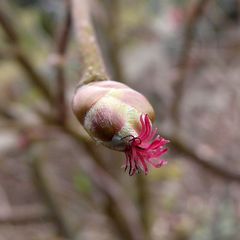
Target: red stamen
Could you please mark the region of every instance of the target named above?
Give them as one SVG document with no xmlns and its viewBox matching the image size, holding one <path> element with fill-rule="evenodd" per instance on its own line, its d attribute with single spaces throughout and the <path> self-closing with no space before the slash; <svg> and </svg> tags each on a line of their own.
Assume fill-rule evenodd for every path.
<svg viewBox="0 0 240 240">
<path fill-rule="evenodd" d="M 166 153 L 168 149 L 164 147 L 169 141 L 161 137 L 157 133 L 157 129 L 153 129 L 151 122 L 147 114 L 142 114 L 140 117 L 141 127 L 141 131 L 137 137 L 130 136 L 129 144 L 125 151 L 126 158 L 125 165 L 125 171 L 129 168 L 129 175 L 132 176 L 141 169 L 146 175 L 148 172 L 148 164 L 150 164 L 156 168 L 159 168 L 167 163 L 164 159 L 159 159 L 162 155 Z"/>
</svg>

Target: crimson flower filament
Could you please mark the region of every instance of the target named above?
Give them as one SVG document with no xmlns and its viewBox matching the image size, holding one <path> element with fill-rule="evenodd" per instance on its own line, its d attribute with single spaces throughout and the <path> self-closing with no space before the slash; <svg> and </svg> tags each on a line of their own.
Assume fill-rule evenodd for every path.
<svg viewBox="0 0 240 240">
<path fill-rule="evenodd" d="M 169 141 L 161 137 L 157 133 L 157 129 L 153 129 L 151 122 L 147 114 L 142 114 L 140 117 L 141 126 L 141 130 L 137 138 L 131 135 L 126 137 L 129 137 L 128 145 L 125 150 L 126 159 L 125 162 L 125 171 L 129 170 L 128 171 L 130 176 L 134 175 L 137 171 L 138 173 L 141 169 L 145 174 L 148 174 L 148 164 L 150 164 L 156 168 L 159 168 L 167 163 L 166 160 L 160 159 L 161 156 L 169 150 L 165 146 Z"/>
</svg>

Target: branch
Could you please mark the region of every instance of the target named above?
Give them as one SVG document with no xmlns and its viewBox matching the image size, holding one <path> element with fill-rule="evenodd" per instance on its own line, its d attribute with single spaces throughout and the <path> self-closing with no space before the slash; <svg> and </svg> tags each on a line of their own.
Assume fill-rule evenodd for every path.
<svg viewBox="0 0 240 240">
<path fill-rule="evenodd" d="M 46 84 L 45 85 L 45 80 L 35 69 L 26 55 L 25 55 L 20 49 L 16 51 L 15 59 L 25 72 L 28 75 L 30 83 L 36 87 L 36 88 L 42 95 L 51 105 L 54 104 L 55 99 L 54 99 L 53 95 Z"/>
<path fill-rule="evenodd" d="M 0 23 L 3 29 L 3 30 L 5 33 L 8 40 L 11 44 L 17 44 L 19 43 L 19 39 L 18 35 L 13 26 L 10 22 L 10 20 L 6 14 L 5 16 L 5 14 L 2 10 L 2 8 L 0 8 Z"/>
<path fill-rule="evenodd" d="M 45 173 L 44 164 L 44 160 L 40 159 L 39 157 L 33 156 L 32 155 L 31 163 L 30 165 L 32 169 L 33 179 L 36 186 L 40 192 L 44 199 L 51 212 L 53 219 L 55 222 L 58 228 L 60 234 L 68 239 L 74 239 L 75 235 L 75 233 L 69 223 L 65 217 L 61 207 L 57 198 L 55 194 L 52 190 Z"/>
<path fill-rule="evenodd" d="M 57 88 L 57 93 L 58 115 L 58 119 L 60 124 L 64 124 L 66 119 L 67 109 L 66 110 L 65 89 L 65 81 L 64 66 L 65 58 L 67 47 L 69 41 L 71 28 L 71 19 L 70 2 L 67 0 L 65 0 L 66 9 L 66 13 L 65 18 L 58 34 L 56 45 L 56 53 L 58 61 L 55 67 L 56 68 Z"/>
<path fill-rule="evenodd" d="M 216 176 L 224 180 L 229 181 L 233 181 L 237 183 L 240 183 L 240 174 L 236 171 L 231 170 L 227 168 L 221 164 L 216 164 L 217 159 L 212 159 L 197 152 L 192 145 L 192 144 L 187 141 L 181 137 L 174 136 L 166 133 L 162 132 L 164 136 L 165 137 L 170 140 L 172 146 L 178 151 L 182 153 L 186 156 L 190 158 L 187 159 L 199 165 Z"/>
<path fill-rule="evenodd" d="M 41 222 L 52 221 L 51 217 L 49 213 L 46 209 L 41 206 L 34 205 L 32 206 L 23 206 L 15 207 L 11 208 L 11 211 L 7 214 L 0 216 L 0 224 L 30 224 L 37 223 Z"/>
<path fill-rule="evenodd" d="M 151 214 L 149 201 L 150 203 L 149 194 L 149 185 L 148 180 L 144 175 L 140 174 L 136 177 L 137 198 L 138 207 L 142 224 L 144 228 L 145 235 L 145 239 L 151 240 L 151 228 L 149 216 Z"/>
<path fill-rule="evenodd" d="M 132 202 L 128 196 L 124 191 L 121 186 L 117 183 L 115 179 L 110 176 L 106 171 L 96 164 L 90 163 L 86 164 L 82 161 L 80 161 L 81 167 L 91 178 L 96 185 L 108 196 L 114 207 L 115 215 L 114 219 L 119 227 L 119 218 L 123 218 L 125 223 L 120 225 L 121 227 L 123 226 L 124 231 L 128 233 L 128 239 L 137 240 L 144 240 L 144 235 L 143 231 L 141 227 L 141 223 L 139 222 L 137 210 Z M 88 152 L 93 158 L 98 158 L 92 150 L 92 146 L 88 144 L 84 144 L 85 148 Z"/>
<path fill-rule="evenodd" d="M 99 81 L 108 80 L 109 78 L 107 74 L 97 42 L 95 36 L 93 28 L 91 22 L 89 10 L 89 1 L 83 0 L 72 0 L 72 12 L 75 28 L 75 32 L 77 39 L 78 44 L 83 63 L 83 75 L 80 84 L 86 84 L 93 81 Z"/>
<path fill-rule="evenodd" d="M 116 204 L 113 200 L 113 199 L 107 196 L 107 200 L 105 204 L 104 208 L 107 214 L 110 218 L 111 222 L 113 222 L 115 226 L 116 230 L 119 235 L 121 239 L 126 239 L 124 240 L 131 239 L 132 239 L 131 234 L 132 233 L 127 230 L 127 231 L 125 230 L 129 228 L 129 226 L 127 226 L 128 222 L 127 223 L 121 213 L 120 215 L 118 210 L 117 212 L 116 209 Z"/>
<path fill-rule="evenodd" d="M 44 97 L 52 104 L 54 100 L 53 96 L 45 82 L 44 78 L 36 71 L 31 62 L 26 55 L 22 52 L 21 48 L 18 34 L 12 24 L 8 16 L 3 12 L 1 6 L 0 9 L 0 25 L 2 28 L 7 38 L 13 49 L 12 54 L 13 52 L 13 56 L 17 62 L 22 68 L 29 77 L 29 79 L 33 85 L 37 87 L 37 88 Z"/>
<path fill-rule="evenodd" d="M 120 7 L 121 1 L 119 0 L 110 1 L 108 0 L 103 0 L 102 3 L 104 10 L 105 18 L 103 22 L 99 24 L 99 22 L 97 18 L 94 22 L 96 26 L 97 32 L 101 39 L 103 39 L 103 43 L 104 45 L 107 64 L 108 65 L 110 69 L 109 70 L 113 79 L 115 79 L 120 82 L 124 82 L 125 81 L 125 77 L 123 73 L 123 68 L 121 62 L 120 56 L 120 52 L 123 46 L 123 45 L 120 40 L 118 35 L 118 31 L 120 26 L 119 18 L 120 14 Z"/>
<path fill-rule="evenodd" d="M 173 86 L 174 98 L 173 100 L 171 112 L 173 120 L 177 126 L 178 127 L 180 123 L 180 107 L 182 98 L 184 93 L 184 89 L 185 85 L 187 72 L 188 70 L 189 58 L 191 53 L 192 47 L 194 41 L 194 37 L 196 25 L 199 19 L 202 15 L 207 5 L 211 0 L 198 0 L 194 6 L 192 7 L 185 24 L 182 49 L 180 55 L 177 66 L 178 68 L 178 75 Z"/>
</svg>

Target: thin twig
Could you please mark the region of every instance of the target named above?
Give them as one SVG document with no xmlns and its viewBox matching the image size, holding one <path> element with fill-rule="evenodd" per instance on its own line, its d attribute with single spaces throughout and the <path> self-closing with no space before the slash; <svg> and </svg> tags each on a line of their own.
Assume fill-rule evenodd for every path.
<svg viewBox="0 0 240 240">
<path fill-rule="evenodd" d="M 57 226 L 60 234 L 68 239 L 74 239 L 75 237 L 75 233 L 64 215 L 61 206 L 60 206 L 57 198 L 52 190 L 49 182 L 48 181 L 44 167 L 44 160 L 39 158 L 39 157 L 33 155 L 31 161 L 30 160 L 30 165 L 32 169 L 33 179 L 36 186 L 40 192 L 44 199 L 51 212 L 53 219 Z"/>
<path fill-rule="evenodd" d="M 0 214 L 0 224 L 12 224 L 16 225 L 16 224 L 20 225 L 25 224 L 30 224 L 44 222 L 48 221 L 52 221 L 51 215 L 50 214 L 48 210 L 43 207 L 38 205 L 29 205 L 31 206 L 26 206 L 12 207 L 10 212 L 1 216 Z"/>
<path fill-rule="evenodd" d="M 107 200 L 105 204 L 105 210 L 107 214 L 110 218 L 111 222 L 113 222 L 115 227 L 116 231 L 122 240 L 123 239 L 132 239 L 131 234 L 128 230 L 129 229 L 128 226 L 125 225 L 128 224 L 119 212 L 120 211 L 116 211 L 116 205 L 112 198 L 108 197 L 107 196 Z M 127 228 L 127 232 L 126 230 Z"/>
<path fill-rule="evenodd" d="M 37 87 L 37 88 L 44 97 L 52 104 L 54 101 L 53 95 L 52 94 L 48 87 L 45 83 L 45 79 L 36 71 L 31 62 L 21 49 L 20 42 L 18 34 L 12 24 L 9 17 L 3 12 L 1 8 L 0 9 L 0 25 L 2 28 L 5 34 L 8 39 L 8 41 L 11 45 L 13 50 L 12 52 L 15 59 L 29 77 L 28 79 L 30 80 L 33 85 Z"/>
<path fill-rule="evenodd" d="M 65 81 L 64 64 L 66 55 L 67 47 L 69 41 L 71 28 L 71 15 L 70 2 L 69 0 L 65 0 L 66 10 L 65 18 L 58 34 L 56 46 L 56 53 L 58 61 L 57 62 L 56 67 L 57 89 L 57 95 L 58 115 L 58 119 L 60 124 L 64 124 L 67 116 L 66 117 L 67 111 L 66 106 L 65 91 L 66 85 Z"/>
<path fill-rule="evenodd" d="M 15 30 L 13 26 L 10 22 L 10 18 L 2 11 L 2 8 L 0 8 L 0 23 L 4 31 L 9 42 L 13 44 L 17 44 L 19 43 L 19 39 L 18 34 Z"/>
<path fill-rule="evenodd" d="M 190 142 L 183 138 L 179 136 L 175 136 L 167 133 L 164 133 L 164 131 L 161 131 L 164 137 L 165 137 L 170 140 L 171 144 L 171 146 L 181 153 L 182 153 L 189 158 L 186 159 L 189 160 L 199 165 L 209 172 L 222 179 L 226 181 L 232 181 L 238 183 L 240 183 L 240 173 L 234 170 L 231 170 L 224 166 L 220 164 L 216 164 L 216 161 L 220 159 L 212 159 L 201 154 L 197 152 Z"/>
<path fill-rule="evenodd" d="M 96 20 L 95 23 L 98 30 L 100 25 L 100 30 L 96 32 L 104 40 L 103 42 L 105 49 L 105 51 L 107 66 L 109 66 L 110 71 L 112 78 L 120 82 L 124 82 L 125 80 L 124 73 L 123 75 L 123 70 L 120 57 L 120 52 L 123 45 L 120 40 L 118 34 L 119 30 L 120 12 L 120 7 L 121 1 L 119 0 L 104 0 L 102 2 L 106 19 L 102 24 L 99 24 Z"/>
<path fill-rule="evenodd" d="M 91 163 L 92 166 L 83 166 L 83 161 L 81 161 L 81 167 L 86 171 L 93 181 L 110 199 L 114 206 L 115 216 L 114 220 L 119 227 L 119 221 L 118 217 L 124 219 L 125 224 L 120 224 L 121 227 L 124 227 L 124 231 L 128 232 L 128 239 L 136 240 L 140 240 L 144 239 L 144 234 L 139 221 L 138 217 L 137 210 L 130 199 L 117 182 L 107 173 L 103 169 L 96 165 Z M 92 150 L 89 149 L 90 144 L 87 144 L 86 148 L 92 157 Z"/>
<path fill-rule="evenodd" d="M 178 75 L 173 86 L 173 90 L 174 98 L 173 100 L 171 112 L 173 120 L 177 128 L 180 124 L 180 111 L 181 101 L 184 94 L 184 89 L 188 70 L 189 60 L 194 40 L 195 31 L 197 22 L 204 12 L 205 9 L 207 5 L 211 0 L 198 0 L 192 7 L 185 24 L 185 28 L 183 34 L 183 43 L 180 55 L 177 66 L 178 68 Z"/>
<path fill-rule="evenodd" d="M 15 59 L 29 77 L 30 83 L 35 86 L 44 97 L 50 104 L 53 104 L 55 100 L 54 99 L 53 95 L 49 89 L 49 88 L 46 83 L 45 85 L 45 80 L 35 69 L 26 55 L 20 50 L 18 51 L 16 51 Z"/>
<path fill-rule="evenodd" d="M 5 60 L 10 60 L 13 56 L 11 49 L 6 49 L 8 50 L 4 49 L 0 49 L 0 61 Z"/>
<path fill-rule="evenodd" d="M 89 82 L 96 81 L 108 80 L 109 78 L 107 74 L 101 54 L 98 46 L 96 40 L 93 27 L 92 27 L 88 4 L 90 3 L 85 0 L 72 0 L 72 7 L 73 19 L 75 27 L 75 32 L 77 39 L 79 48 L 83 63 L 83 75 L 80 84 L 85 84 Z"/>
<path fill-rule="evenodd" d="M 142 224 L 144 229 L 145 237 L 145 239 L 151 240 L 151 236 L 150 227 L 151 229 L 149 216 L 150 214 L 149 194 L 149 186 L 147 178 L 144 175 L 140 174 L 136 177 L 137 198 L 138 207 Z"/>
</svg>

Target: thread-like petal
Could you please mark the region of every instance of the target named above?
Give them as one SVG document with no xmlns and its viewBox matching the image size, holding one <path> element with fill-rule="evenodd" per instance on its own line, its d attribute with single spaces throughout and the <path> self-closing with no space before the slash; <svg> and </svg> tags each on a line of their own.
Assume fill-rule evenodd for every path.
<svg viewBox="0 0 240 240">
<path fill-rule="evenodd" d="M 169 141 L 161 137 L 157 133 L 157 129 L 152 129 L 152 125 L 150 120 L 147 114 L 143 114 L 140 116 L 141 130 L 138 136 L 134 137 L 129 140 L 129 144 L 125 151 L 126 158 L 125 165 L 125 170 L 129 169 L 129 175 L 134 175 L 140 168 L 146 175 L 148 172 L 148 164 L 150 164 L 156 168 L 159 168 L 167 163 L 164 159 L 159 159 L 162 155 L 166 153 L 168 149 L 164 147 Z"/>
</svg>

